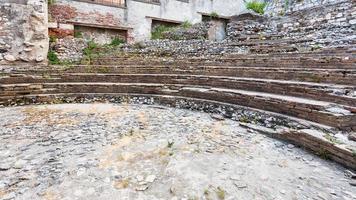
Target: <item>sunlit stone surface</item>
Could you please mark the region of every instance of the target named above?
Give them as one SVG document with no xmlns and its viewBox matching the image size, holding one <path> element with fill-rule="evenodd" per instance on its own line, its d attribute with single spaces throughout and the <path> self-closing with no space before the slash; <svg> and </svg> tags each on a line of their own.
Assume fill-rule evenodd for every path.
<svg viewBox="0 0 356 200">
<path fill-rule="evenodd" d="M 322 159 L 291 145 L 264 136 L 242 127 L 235 121 L 212 118 L 209 114 L 156 106 L 101 104 L 65 104 L 0 108 L 0 199 L 148 199 L 264 199 L 356 199 L 356 187 L 352 186 L 351 172 L 336 164 Z"/>
</svg>

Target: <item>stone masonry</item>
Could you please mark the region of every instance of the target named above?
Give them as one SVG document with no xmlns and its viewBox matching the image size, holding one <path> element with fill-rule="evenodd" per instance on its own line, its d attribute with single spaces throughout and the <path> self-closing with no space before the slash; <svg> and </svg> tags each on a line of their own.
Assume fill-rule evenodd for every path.
<svg viewBox="0 0 356 200">
<path fill-rule="evenodd" d="M 44 0 L 22 0 L 18 1 L 10 0 L 0 0 L 0 64 L 4 63 L 23 62 L 28 62 L 45 63 L 47 55 L 48 47 L 47 20 L 47 2 Z"/>
</svg>

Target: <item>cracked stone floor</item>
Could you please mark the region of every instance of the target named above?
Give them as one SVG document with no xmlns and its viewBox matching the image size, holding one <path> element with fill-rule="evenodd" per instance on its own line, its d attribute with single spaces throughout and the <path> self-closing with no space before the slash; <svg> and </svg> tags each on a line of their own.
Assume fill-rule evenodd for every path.
<svg viewBox="0 0 356 200">
<path fill-rule="evenodd" d="M 356 187 L 351 184 L 349 176 L 351 172 L 332 162 L 323 160 L 301 149 L 241 127 L 237 121 L 213 119 L 210 114 L 157 106 L 100 104 L 63 104 L 0 108 L 0 199 L 121 199 L 142 199 L 146 200 L 165 199 L 239 199 L 282 199 L 356 199 Z"/>
</svg>

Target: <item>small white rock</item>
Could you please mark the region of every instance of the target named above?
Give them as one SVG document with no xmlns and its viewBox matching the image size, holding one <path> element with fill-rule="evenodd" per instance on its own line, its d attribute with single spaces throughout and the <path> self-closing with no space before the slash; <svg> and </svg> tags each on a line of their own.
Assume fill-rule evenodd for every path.
<svg viewBox="0 0 356 200">
<path fill-rule="evenodd" d="M 154 182 L 154 181 L 156 178 L 156 176 L 154 175 L 150 175 L 146 177 L 145 181 L 150 183 Z"/>
<path fill-rule="evenodd" d="M 12 55 L 8 55 L 10 54 L 6 55 L 5 54 L 4 59 L 10 62 L 12 62 L 16 60 L 16 58 Z"/>
</svg>

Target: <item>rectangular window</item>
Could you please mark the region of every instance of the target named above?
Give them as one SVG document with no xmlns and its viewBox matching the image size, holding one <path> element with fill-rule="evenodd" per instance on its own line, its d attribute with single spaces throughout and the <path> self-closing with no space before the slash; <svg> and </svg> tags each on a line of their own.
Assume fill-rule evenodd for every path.
<svg viewBox="0 0 356 200">
<path fill-rule="evenodd" d="M 104 5 L 111 6 L 122 7 L 126 7 L 126 0 L 76 0 L 79 1 L 91 3 Z"/>
</svg>

